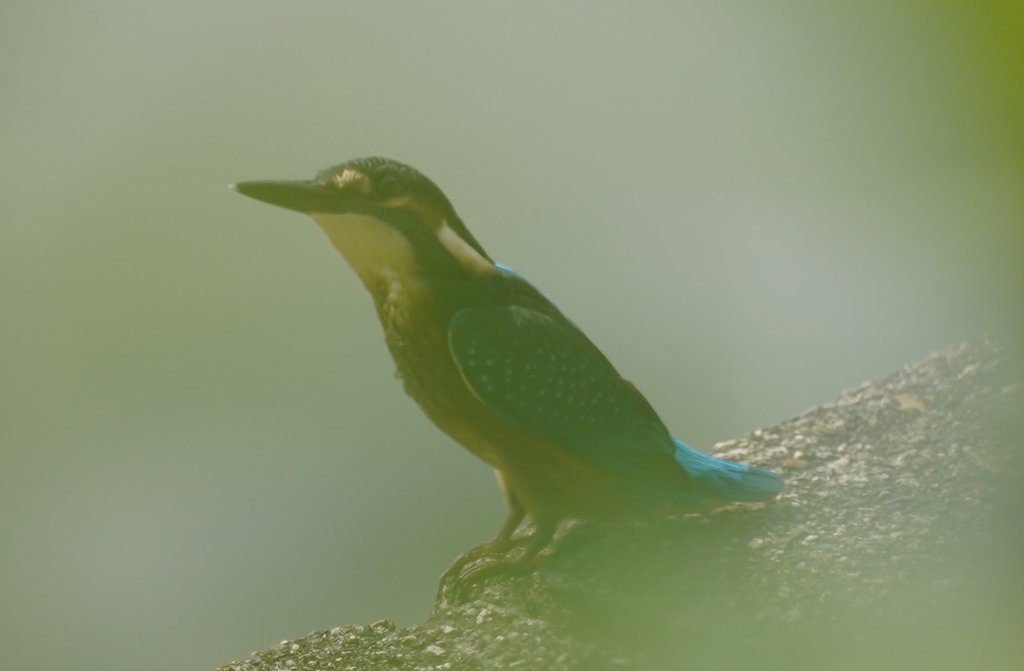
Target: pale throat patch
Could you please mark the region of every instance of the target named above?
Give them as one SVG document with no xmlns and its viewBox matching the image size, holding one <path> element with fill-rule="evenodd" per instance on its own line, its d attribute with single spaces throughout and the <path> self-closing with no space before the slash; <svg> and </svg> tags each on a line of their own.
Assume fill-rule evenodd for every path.
<svg viewBox="0 0 1024 671">
<path fill-rule="evenodd" d="M 311 216 L 358 275 L 365 279 L 384 274 L 410 277 L 415 275 L 419 264 L 414 250 L 407 238 L 390 225 L 373 216 L 361 214 L 335 214 L 311 213 Z M 465 270 L 474 275 L 492 275 L 498 272 L 496 267 L 453 231 L 443 220 L 436 233 L 439 240 Z"/>
<path fill-rule="evenodd" d="M 325 233 L 347 262 L 364 281 L 372 277 L 382 275 L 413 276 L 418 262 L 412 246 L 405 236 L 386 223 L 372 216 L 359 214 L 334 214 L 312 213 L 310 215 Z"/>
</svg>

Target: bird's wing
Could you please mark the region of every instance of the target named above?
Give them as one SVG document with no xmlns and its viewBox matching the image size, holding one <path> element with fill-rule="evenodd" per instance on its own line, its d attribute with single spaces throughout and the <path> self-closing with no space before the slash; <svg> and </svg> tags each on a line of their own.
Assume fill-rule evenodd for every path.
<svg viewBox="0 0 1024 671">
<path fill-rule="evenodd" d="M 464 379 L 477 397 L 490 409 L 506 421 L 537 434 L 580 457 L 624 474 L 662 479 L 665 469 L 672 467 L 673 444 L 667 430 L 644 399 L 628 381 L 624 380 L 594 345 L 567 320 L 557 320 L 538 311 L 514 306 L 496 309 L 468 308 L 455 313 L 449 328 L 449 346 Z"/>
</svg>

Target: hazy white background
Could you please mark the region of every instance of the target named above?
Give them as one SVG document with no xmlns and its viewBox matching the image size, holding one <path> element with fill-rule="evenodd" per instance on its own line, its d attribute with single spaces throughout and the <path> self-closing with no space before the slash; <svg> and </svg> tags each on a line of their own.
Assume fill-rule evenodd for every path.
<svg viewBox="0 0 1024 671">
<path fill-rule="evenodd" d="M 428 614 L 437 577 L 456 554 L 495 533 L 504 512 L 491 473 L 435 430 L 400 391 L 367 295 L 309 219 L 239 197 L 226 188 L 233 180 L 311 177 L 316 170 L 355 156 L 381 154 L 413 164 L 440 184 L 488 252 L 538 284 L 644 392 L 676 435 L 700 449 L 782 419 L 926 354 L 997 329 L 1019 342 L 1022 284 L 1024 13 L 1018 3 L 810 2 L 117 2 L 7 3 L 0 8 L 0 641 L 5 669 L 208 669 L 308 631 L 388 617 L 407 625 Z"/>
</svg>

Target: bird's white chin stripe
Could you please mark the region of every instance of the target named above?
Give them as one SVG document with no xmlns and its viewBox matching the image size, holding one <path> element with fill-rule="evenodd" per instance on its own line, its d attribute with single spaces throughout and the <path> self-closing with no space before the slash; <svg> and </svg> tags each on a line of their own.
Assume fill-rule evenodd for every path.
<svg viewBox="0 0 1024 671">
<path fill-rule="evenodd" d="M 334 214 L 312 213 L 311 216 L 358 275 L 363 278 L 380 273 L 386 269 L 404 275 L 412 275 L 417 262 L 413 247 L 404 236 L 388 224 L 372 216 L 359 214 Z"/>
<path fill-rule="evenodd" d="M 311 216 L 325 233 L 350 266 L 363 278 L 386 271 L 405 276 L 413 276 L 419 263 L 415 251 L 407 238 L 389 224 L 373 216 L 360 214 L 336 214 L 312 213 Z M 463 268 L 470 274 L 478 276 L 498 273 L 495 266 L 452 230 L 445 221 L 436 232 L 439 240 Z"/>
<path fill-rule="evenodd" d="M 447 222 L 443 221 L 437 233 L 439 239 L 459 263 L 471 274 L 478 275 L 496 274 L 497 270 L 493 264 L 485 258 L 450 228 Z"/>
</svg>

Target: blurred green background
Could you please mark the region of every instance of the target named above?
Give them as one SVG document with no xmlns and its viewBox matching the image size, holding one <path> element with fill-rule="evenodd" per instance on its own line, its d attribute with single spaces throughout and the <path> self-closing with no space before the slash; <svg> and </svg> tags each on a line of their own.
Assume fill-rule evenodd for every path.
<svg viewBox="0 0 1024 671">
<path fill-rule="evenodd" d="M 401 391 L 364 290 L 309 219 L 241 198 L 226 188 L 233 180 L 311 177 L 320 167 L 374 153 L 412 163 L 440 184 L 487 251 L 538 284 L 642 390 L 677 436 L 701 449 L 788 417 L 926 354 L 996 330 L 1020 341 L 1024 194 L 1024 10 L 1015 3 L 629 2 L 97 2 L 4 4 L 0 11 L 0 639 L 6 669 L 207 669 L 312 630 L 388 617 L 407 625 L 427 616 L 438 576 L 457 553 L 495 533 L 504 512 L 490 472 L 433 428 Z"/>
</svg>

